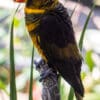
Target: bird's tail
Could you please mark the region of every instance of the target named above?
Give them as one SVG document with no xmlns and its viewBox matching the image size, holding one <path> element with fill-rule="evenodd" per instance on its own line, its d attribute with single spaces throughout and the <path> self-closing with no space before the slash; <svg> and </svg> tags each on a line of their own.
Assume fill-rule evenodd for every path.
<svg viewBox="0 0 100 100">
<path fill-rule="evenodd" d="M 76 100 L 83 100 L 83 98 L 80 94 L 75 91 Z"/>
</svg>

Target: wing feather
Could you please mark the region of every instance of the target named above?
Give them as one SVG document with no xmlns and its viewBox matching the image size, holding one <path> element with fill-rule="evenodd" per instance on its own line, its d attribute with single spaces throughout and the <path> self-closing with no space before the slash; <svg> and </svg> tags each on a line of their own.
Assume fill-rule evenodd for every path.
<svg viewBox="0 0 100 100">
<path fill-rule="evenodd" d="M 72 85 L 75 90 L 83 96 L 84 91 L 83 86 L 81 82 L 80 74 L 81 68 L 81 57 L 79 53 L 79 51 L 76 44 L 74 36 L 74 33 L 71 22 L 68 15 L 67 14 L 65 10 L 63 12 L 57 11 L 50 12 L 43 16 L 44 17 L 40 20 L 40 24 L 36 30 L 35 30 L 38 36 L 39 36 L 40 46 L 41 49 L 45 55 L 49 63 L 53 65 L 54 66 L 56 66 L 58 70 L 66 81 Z"/>
</svg>

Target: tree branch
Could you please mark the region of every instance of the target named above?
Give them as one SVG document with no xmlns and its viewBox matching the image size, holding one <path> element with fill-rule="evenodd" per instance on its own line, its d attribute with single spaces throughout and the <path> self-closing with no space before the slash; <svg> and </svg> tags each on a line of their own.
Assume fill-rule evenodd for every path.
<svg viewBox="0 0 100 100">
<path fill-rule="evenodd" d="M 38 62 L 35 61 L 36 68 L 39 72 L 41 77 L 40 81 L 42 81 L 43 88 L 42 89 L 42 100 L 60 100 L 60 95 L 58 87 L 58 79 L 57 75 L 53 70 L 52 68 L 49 68 L 48 64 L 47 64 L 42 60 L 41 60 Z"/>
</svg>

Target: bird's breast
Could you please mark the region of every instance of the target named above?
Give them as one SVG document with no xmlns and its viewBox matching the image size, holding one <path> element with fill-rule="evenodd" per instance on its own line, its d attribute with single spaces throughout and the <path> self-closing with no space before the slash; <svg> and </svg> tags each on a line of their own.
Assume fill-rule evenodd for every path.
<svg viewBox="0 0 100 100">
<path fill-rule="evenodd" d="M 45 56 L 43 51 L 40 46 L 40 38 L 38 34 L 37 36 L 37 32 L 36 34 L 34 30 L 38 27 L 42 14 L 40 14 L 30 13 L 32 12 L 30 9 L 29 13 L 26 12 L 25 15 L 25 21 L 27 29 L 32 40 L 33 44 L 39 53 L 46 62 L 47 60 Z M 42 11 L 39 12 L 42 13 Z M 28 10 L 24 10 L 26 11 Z"/>
</svg>

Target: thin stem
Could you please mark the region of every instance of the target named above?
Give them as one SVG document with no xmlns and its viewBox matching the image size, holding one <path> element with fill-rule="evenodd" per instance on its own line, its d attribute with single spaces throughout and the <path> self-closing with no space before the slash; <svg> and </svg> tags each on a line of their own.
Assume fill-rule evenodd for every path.
<svg viewBox="0 0 100 100">
<path fill-rule="evenodd" d="M 34 53 L 34 46 L 32 50 L 31 65 L 31 70 L 30 77 L 30 81 L 29 94 L 29 100 L 33 100 L 32 92 L 33 88 L 32 89 L 33 83 L 33 65 Z"/>
</svg>

